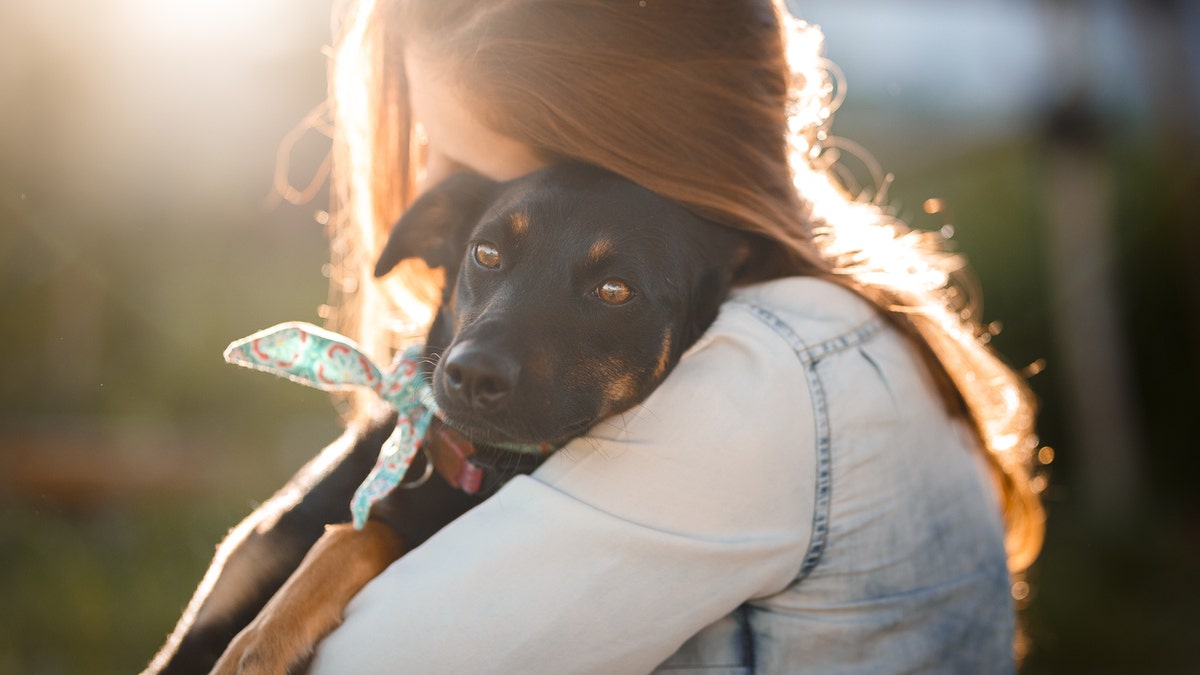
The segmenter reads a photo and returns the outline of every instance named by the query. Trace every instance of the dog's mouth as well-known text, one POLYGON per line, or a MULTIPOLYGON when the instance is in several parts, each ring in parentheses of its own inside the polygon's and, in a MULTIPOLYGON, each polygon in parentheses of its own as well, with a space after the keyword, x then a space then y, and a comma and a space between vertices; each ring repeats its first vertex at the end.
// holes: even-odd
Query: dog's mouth
POLYGON ((529 425, 521 425, 510 418, 504 423, 470 413, 450 411, 443 408, 440 414, 444 422, 473 443, 494 446, 518 445, 560 447, 570 440, 588 431, 598 421, 590 417, 576 420, 563 424, 556 425, 553 429, 536 429, 529 425))

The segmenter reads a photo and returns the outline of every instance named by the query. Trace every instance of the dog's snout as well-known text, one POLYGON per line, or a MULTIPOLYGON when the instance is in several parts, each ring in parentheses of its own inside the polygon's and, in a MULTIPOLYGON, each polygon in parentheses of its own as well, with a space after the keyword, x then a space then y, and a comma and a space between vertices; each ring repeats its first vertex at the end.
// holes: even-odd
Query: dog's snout
POLYGON ((445 391, 480 414, 496 413, 505 406, 514 388, 519 370, 518 364, 514 360, 497 356, 468 342, 457 345, 450 351, 443 364, 445 391))

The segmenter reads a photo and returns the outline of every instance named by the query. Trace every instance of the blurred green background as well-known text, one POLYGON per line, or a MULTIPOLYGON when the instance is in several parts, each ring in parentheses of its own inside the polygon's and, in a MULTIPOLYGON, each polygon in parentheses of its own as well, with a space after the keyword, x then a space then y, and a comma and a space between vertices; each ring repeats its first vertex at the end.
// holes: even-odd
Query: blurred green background
MULTIPOLYGON (((0 673, 120 673, 140 670, 172 627, 224 533, 338 431, 337 415, 325 395, 222 364, 221 351, 230 340, 283 320, 316 320, 326 294, 323 192, 300 207, 271 196, 276 155, 286 135, 323 100, 331 2, 152 0, 9 0, 0 6, 0 376, 0 673)), ((1185 1, 790 2, 796 14, 825 28, 828 55, 845 73, 848 95, 833 131, 858 142, 896 179, 889 192, 896 211, 920 229, 953 228, 952 245, 969 256, 985 291, 984 319, 1003 326, 993 343, 1014 365, 1042 371, 1030 380, 1042 402, 1041 440, 1056 450, 1044 496, 1050 513, 1047 547, 1032 575, 1025 619, 1032 644, 1024 672, 1186 672, 1199 670, 1200 506, 1196 383, 1200 377, 1200 83, 1200 9, 1185 1)), ((287 164, 291 183, 301 187, 317 174, 329 142, 313 131, 300 137, 287 164)))

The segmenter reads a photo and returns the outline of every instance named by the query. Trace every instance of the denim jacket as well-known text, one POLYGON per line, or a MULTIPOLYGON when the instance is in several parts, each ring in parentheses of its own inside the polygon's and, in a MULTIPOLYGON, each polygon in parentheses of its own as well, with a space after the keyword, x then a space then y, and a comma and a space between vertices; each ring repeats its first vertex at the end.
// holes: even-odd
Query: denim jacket
POLYGON ((736 290, 714 324, 642 407, 602 423, 552 457, 532 475, 521 477, 391 566, 348 605, 345 623, 321 644, 312 672, 665 673, 782 673, 1011 672, 1014 620, 997 498, 971 433, 948 413, 918 353, 865 302, 835 284, 794 277, 736 290))

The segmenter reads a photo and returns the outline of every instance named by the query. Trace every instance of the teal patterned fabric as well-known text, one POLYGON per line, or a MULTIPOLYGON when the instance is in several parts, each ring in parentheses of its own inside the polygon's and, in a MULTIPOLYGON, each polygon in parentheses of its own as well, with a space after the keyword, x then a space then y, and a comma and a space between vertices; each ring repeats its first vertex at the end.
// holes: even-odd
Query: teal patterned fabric
POLYGON ((419 366, 424 347, 417 345, 398 355, 391 369, 384 373, 351 339, 304 322, 288 322, 264 330, 232 343, 224 353, 226 362, 275 374, 305 385, 326 391, 345 390, 361 387, 369 388, 395 407, 399 413, 396 427, 384 444, 376 464, 354 495, 350 506, 355 527, 361 529, 367 519, 371 506, 389 494, 401 481, 422 444, 429 424, 437 411, 430 387, 419 366))

